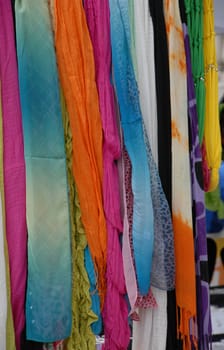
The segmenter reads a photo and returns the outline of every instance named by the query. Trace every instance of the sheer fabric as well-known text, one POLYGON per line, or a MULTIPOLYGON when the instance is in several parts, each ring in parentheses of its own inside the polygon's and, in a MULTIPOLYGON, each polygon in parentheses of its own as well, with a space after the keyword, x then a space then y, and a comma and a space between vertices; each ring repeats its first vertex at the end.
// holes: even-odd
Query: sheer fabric
POLYGON ((167 321, 167 317, 163 317, 166 313, 167 305, 167 297, 165 292, 156 288, 152 287, 152 291, 157 301, 158 307, 149 309, 144 309, 142 308, 138 310, 140 320, 133 323, 133 335, 132 350, 140 350, 138 349, 150 350, 154 349, 159 350, 165 350, 166 346, 167 321))

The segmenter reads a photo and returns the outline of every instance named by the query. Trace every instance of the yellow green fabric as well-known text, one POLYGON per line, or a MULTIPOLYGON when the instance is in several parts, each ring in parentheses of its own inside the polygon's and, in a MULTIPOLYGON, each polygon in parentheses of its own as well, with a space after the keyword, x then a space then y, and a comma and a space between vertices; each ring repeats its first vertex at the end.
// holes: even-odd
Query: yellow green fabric
POLYGON ((72 171, 72 135, 70 127, 69 119, 64 99, 62 95, 61 99, 62 111, 64 125, 67 163, 67 170, 70 195, 71 234, 72 234, 71 240, 72 244, 72 277, 73 281, 72 294, 72 333, 70 337, 66 342, 66 350, 95 350, 95 338, 90 325, 97 320, 97 316, 91 311, 91 298, 89 293, 90 285, 84 262, 84 251, 87 245, 87 241, 81 218, 80 206, 72 171))
POLYGON ((214 212, 217 212, 217 215, 219 219, 224 219, 224 203, 221 199, 220 194, 220 187, 218 186, 214 191, 205 193, 205 204, 207 209, 214 212))
POLYGON ((213 0, 203 0, 203 9, 204 31, 204 38, 203 42, 204 50, 205 76, 206 99, 205 102, 205 117, 204 136, 207 162, 211 173, 209 188, 209 192, 215 190, 219 182, 219 170, 221 163, 221 137, 219 119, 218 90, 218 74, 216 53, 214 23, 214 15, 213 0))
POLYGON ((7 293, 7 312, 6 337, 6 342, 7 350, 15 350, 15 338, 13 322, 12 313, 11 303, 10 292, 11 292, 10 287, 10 274, 9 269, 8 250, 6 237, 5 222, 5 207, 4 186, 3 164, 3 140, 2 119, 2 111, 1 98, 0 100, 0 154, 0 188, 2 204, 2 210, 4 229, 4 250, 5 254, 6 270, 7 293))

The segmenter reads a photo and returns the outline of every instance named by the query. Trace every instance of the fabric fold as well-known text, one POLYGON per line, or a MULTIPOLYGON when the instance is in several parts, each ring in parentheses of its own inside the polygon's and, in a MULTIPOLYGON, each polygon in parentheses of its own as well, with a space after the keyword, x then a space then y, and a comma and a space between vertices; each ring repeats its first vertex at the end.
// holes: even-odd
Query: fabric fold
MULTIPOLYGON (((0 40, 1 44, 0 55, 0 72, 2 113, 3 121, 3 167, 5 198, 5 219, 7 243, 8 248, 11 288, 11 304, 12 308, 16 343, 16 349, 20 350, 21 335, 23 331, 25 322, 25 298, 27 265, 27 239, 26 216, 26 198, 25 175, 24 147, 23 142, 22 122, 18 81, 18 77, 12 11, 10 0, 2 0, 0 3, 0 40)), ((12 334, 8 334, 7 338, 13 349, 13 331, 12 334)))
POLYGON ((106 274, 107 288, 103 313, 103 317, 105 340, 105 349, 126 349, 129 343, 130 333, 128 322, 128 306, 125 298, 126 290, 123 269, 123 265, 120 242, 120 234, 123 228, 121 218, 118 173, 116 162, 120 157, 121 153, 121 148, 118 130, 113 88, 111 84, 111 57, 110 34, 110 19, 109 4, 108 0, 100 1, 102 0, 84 0, 84 5, 89 29, 94 51, 96 74, 96 80, 99 97, 99 103, 102 121, 103 133, 103 202, 108 234, 107 249, 107 270, 106 274))
MULTIPOLYGON (((178 0, 173 1, 169 0, 164 0, 164 14, 166 25, 169 54, 170 80, 171 113, 172 117, 172 210, 174 234, 175 255, 176 263, 176 301, 179 308, 178 322, 177 326, 180 340, 183 340, 183 350, 191 349, 190 332, 190 320, 196 320, 196 295, 195 274, 194 247, 192 217, 191 179, 190 168, 189 141, 188 119, 187 82, 186 63, 186 59, 184 43, 184 38, 180 16, 179 4, 178 0)), ((195 339, 197 334, 194 332, 195 339)))
POLYGON ((106 281, 105 277, 106 269, 107 243, 107 234, 105 218, 103 207, 102 188, 102 176, 103 171, 102 158, 102 126, 99 108, 99 102, 95 78, 95 68, 94 63, 93 50, 88 30, 83 5, 81 0, 72 1, 66 0, 62 1, 54 0, 54 7, 55 35, 55 43, 60 80, 68 111, 72 133, 73 151, 73 172, 80 204, 82 222, 86 233, 88 244, 95 267, 98 282, 97 284, 101 301, 101 310, 103 307, 106 289, 106 281))
POLYGON ((28 273, 26 307, 26 333, 27 339, 42 342, 52 342, 67 338, 71 331, 71 251, 69 205, 65 150, 59 86, 52 30, 48 3, 44 0, 39 1, 17 0, 15 5, 18 63, 23 125, 25 144, 27 203, 28 243, 28 273))

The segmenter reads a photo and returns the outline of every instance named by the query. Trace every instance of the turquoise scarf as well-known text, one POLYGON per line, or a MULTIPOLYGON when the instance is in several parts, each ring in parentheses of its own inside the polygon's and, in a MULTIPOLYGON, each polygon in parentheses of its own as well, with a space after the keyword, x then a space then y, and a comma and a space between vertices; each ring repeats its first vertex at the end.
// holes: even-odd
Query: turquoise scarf
POLYGON ((130 52, 130 33, 128 11, 128 2, 123 0, 110 0, 112 57, 113 61, 114 73, 116 90, 120 109, 122 129, 123 130, 124 142, 132 164, 132 189, 134 197, 133 226, 132 234, 133 238, 134 255, 138 285, 141 295, 147 295, 150 285, 152 259, 153 249, 154 235, 153 212, 151 194, 150 174, 144 137, 141 111, 139 105, 139 100, 137 84, 135 78, 130 52))
POLYGON ((43 342, 50 342, 66 338, 71 334, 71 253, 68 193, 63 125, 61 111, 57 71, 54 48, 53 38, 47 1, 41 0, 16 0, 15 5, 17 44, 18 65, 25 147, 27 194, 28 253, 28 271, 26 311, 27 339, 43 342))

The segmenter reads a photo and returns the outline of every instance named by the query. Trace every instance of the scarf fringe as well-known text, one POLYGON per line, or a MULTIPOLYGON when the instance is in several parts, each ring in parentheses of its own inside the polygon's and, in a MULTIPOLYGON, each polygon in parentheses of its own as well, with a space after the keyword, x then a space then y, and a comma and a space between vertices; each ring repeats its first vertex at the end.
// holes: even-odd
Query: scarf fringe
POLYGON ((177 317, 178 340, 181 340, 183 343, 183 350, 192 350, 192 347, 194 350, 198 350, 198 336, 196 318, 196 314, 193 315, 190 311, 183 308, 177 307, 176 311, 177 317), (191 330, 190 323, 191 319, 193 321, 192 324, 193 326, 191 330))

